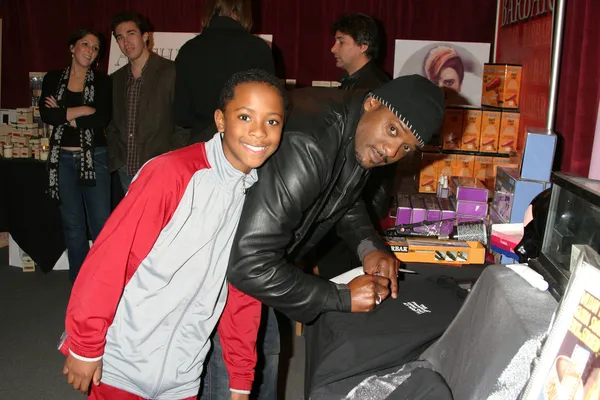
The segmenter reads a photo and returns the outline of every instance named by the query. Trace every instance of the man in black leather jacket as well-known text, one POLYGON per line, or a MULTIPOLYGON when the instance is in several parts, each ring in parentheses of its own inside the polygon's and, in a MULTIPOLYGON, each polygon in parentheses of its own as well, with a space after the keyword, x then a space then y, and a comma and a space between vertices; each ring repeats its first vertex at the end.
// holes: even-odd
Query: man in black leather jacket
MULTIPOLYGON (((424 77, 414 75, 396 79, 377 89, 368 95, 327 88, 310 88, 292 91, 290 98, 292 106, 279 149, 259 171, 259 180, 249 189, 233 245, 227 274, 230 283, 243 292, 286 314, 294 321, 309 322, 325 311, 368 312, 392 293, 393 298, 397 295, 398 260, 389 253, 374 228, 364 203, 362 192, 371 168, 390 164, 411 153, 428 141, 441 124, 444 112, 442 91, 424 77), (366 273, 345 284, 335 284, 322 278, 304 273, 293 264, 307 254, 334 225, 338 233, 356 252, 366 273)), ((263 316, 264 329, 259 335, 257 346, 260 352, 258 399, 275 400, 279 352, 279 334, 274 312, 270 309, 263 316)), ((211 365, 217 375, 226 376, 227 372, 221 358, 214 356, 211 365)))
MULTIPOLYGON (((332 26, 335 42, 331 50, 335 58, 337 67, 344 69, 346 73, 339 80, 341 84, 338 90, 373 90, 390 81, 388 75, 375 64, 380 48, 380 39, 382 32, 375 19, 368 15, 361 13, 355 13, 341 16, 332 26)), ((311 253, 308 260, 309 264, 317 267, 319 275, 328 279, 360 266, 361 262, 354 251, 332 229, 311 253)), ((388 214, 391 201, 391 192, 396 168, 396 164, 378 168, 372 172, 363 190, 363 196, 367 210, 375 227, 379 227, 379 223, 388 214)))
POLYGON ((419 74, 397 78, 364 96, 342 91, 312 88, 299 90, 291 96, 292 111, 286 124, 279 151, 260 169, 258 182, 249 190, 231 252, 228 276, 230 283, 241 291, 282 312, 295 321, 309 322, 325 311, 368 312, 388 295, 387 288, 382 292, 380 284, 390 285, 392 297, 397 296, 397 274, 399 262, 387 249, 370 221, 361 193, 371 168, 392 164, 424 145, 441 126, 444 113, 443 92, 419 74), (339 285, 301 271, 292 264, 304 255, 335 225, 339 234, 357 253, 367 274, 356 278, 347 285, 339 285), (378 274, 390 281, 373 280, 378 274))

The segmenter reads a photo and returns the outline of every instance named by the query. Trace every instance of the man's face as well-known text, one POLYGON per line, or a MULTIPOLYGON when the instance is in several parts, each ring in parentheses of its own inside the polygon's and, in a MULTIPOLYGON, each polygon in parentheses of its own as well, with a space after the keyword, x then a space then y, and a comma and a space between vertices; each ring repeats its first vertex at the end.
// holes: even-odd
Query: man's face
POLYGON ((357 160, 363 168, 368 169, 394 163, 415 151, 419 143, 406 125, 396 117, 392 111, 370 96, 364 103, 364 112, 356 129, 355 142, 355 152, 357 160))
POLYGON ((123 54, 130 60, 137 60, 143 53, 144 49, 146 49, 146 42, 149 36, 147 32, 142 35, 136 24, 132 21, 120 23, 116 28, 114 34, 119 47, 123 54))
POLYGON ((344 33, 337 31, 335 35, 335 43, 331 49, 336 61, 336 66, 347 71, 352 71, 356 70, 355 65, 362 60, 364 53, 368 50, 368 45, 358 45, 352 37, 344 33))

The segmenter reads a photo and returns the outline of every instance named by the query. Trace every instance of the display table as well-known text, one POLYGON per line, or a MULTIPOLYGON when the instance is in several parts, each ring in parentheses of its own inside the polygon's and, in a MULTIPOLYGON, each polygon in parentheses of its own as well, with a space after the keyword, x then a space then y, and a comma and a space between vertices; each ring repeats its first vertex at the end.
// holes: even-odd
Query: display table
POLYGON ((0 198, 0 232, 9 232, 20 248, 32 258, 40 269, 47 272, 53 268, 65 250, 64 238, 62 232, 60 215, 58 205, 49 198, 46 193, 47 183, 46 163, 31 159, 0 159, 0 183, 2 187, 0 198))
MULTIPOLYGON (((502 399, 514 399, 528 379, 529 367, 558 302, 548 293, 537 290, 506 266, 491 266, 486 268, 462 307, 443 335, 423 352, 419 359, 426 360, 446 381, 455 399, 468 400, 493 398, 502 399)), ((369 324, 375 329, 364 329, 362 337, 348 336, 356 344, 355 353, 344 356, 353 358, 353 365, 343 364, 344 360, 334 360, 330 356, 339 357, 335 350, 341 346, 350 349, 347 344, 337 342, 338 338, 324 335, 336 328, 331 324, 339 324, 337 315, 324 315, 312 326, 307 328, 306 342, 307 356, 305 393, 307 399, 342 399, 355 387, 369 377, 378 376, 374 383, 385 381, 407 361, 398 359, 398 365, 390 366, 388 360, 380 364, 378 372, 368 352, 370 346, 383 354, 380 346, 384 343, 389 343, 389 353, 395 352, 407 339, 412 340, 420 325, 415 324, 415 329, 402 334, 393 331, 395 341, 385 337, 372 320, 369 324), (340 378, 339 372, 342 365, 353 375, 340 378), (356 357, 362 350, 365 355, 365 368, 359 367, 364 363, 356 357)), ((441 314, 439 321, 443 325, 445 316, 441 314)), ((392 327, 393 318, 388 318, 392 327)), ((418 269, 429 269, 426 265, 418 269)), ((417 269, 414 264, 408 268, 417 269)), ((413 281, 419 277, 410 277, 413 281)))

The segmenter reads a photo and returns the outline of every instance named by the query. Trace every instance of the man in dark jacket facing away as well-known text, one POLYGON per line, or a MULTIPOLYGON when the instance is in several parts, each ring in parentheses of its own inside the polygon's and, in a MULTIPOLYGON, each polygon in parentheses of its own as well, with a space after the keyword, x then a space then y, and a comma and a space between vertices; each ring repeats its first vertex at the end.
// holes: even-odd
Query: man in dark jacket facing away
MULTIPOLYGON (((278 150, 259 172, 259 180, 248 192, 232 249, 227 277, 233 286, 267 305, 279 310, 295 321, 311 322, 321 313, 329 311, 353 312, 368 311, 385 299, 389 291, 381 286, 381 277, 387 278, 383 283, 389 285, 392 297, 397 297, 399 261, 386 248, 370 220, 361 193, 371 169, 394 163, 424 145, 440 127, 444 116, 443 94, 439 88, 421 76, 413 75, 398 78, 371 92, 366 96, 332 89, 316 88, 302 89, 291 93, 292 109, 278 150), (367 275, 356 278, 347 285, 334 283, 303 272, 293 264, 313 248, 334 225, 360 259, 367 275), (367 279, 373 279, 371 288, 364 284, 367 279)), ((273 337, 273 333, 265 332, 266 337, 273 337)), ((267 332, 274 325, 267 324, 267 332)))
POLYGON ((234 73, 257 68, 275 74, 275 68, 271 49, 266 41, 250 33, 252 26, 252 17, 251 2, 246 0, 207 0, 204 6, 201 34, 185 43, 180 49, 176 59, 177 76, 175 84, 175 118, 177 125, 191 130, 190 141, 193 143, 210 140, 216 132, 214 121, 214 113, 219 105, 219 96, 225 83, 234 73))

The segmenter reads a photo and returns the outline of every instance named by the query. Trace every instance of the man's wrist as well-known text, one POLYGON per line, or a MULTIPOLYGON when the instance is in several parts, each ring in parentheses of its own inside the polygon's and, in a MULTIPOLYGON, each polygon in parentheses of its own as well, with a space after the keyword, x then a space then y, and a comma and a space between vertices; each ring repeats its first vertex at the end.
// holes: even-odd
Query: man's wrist
POLYGON ((360 242, 360 243, 357 249, 357 253, 359 258, 361 261, 361 263, 364 263, 364 258, 369 254, 380 249, 377 248, 371 239, 365 239, 360 242))
POLYGON ((341 309, 338 311, 346 312, 350 312, 352 308, 352 302, 350 289, 347 284, 339 284, 335 283, 337 289, 340 302, 341 309))

